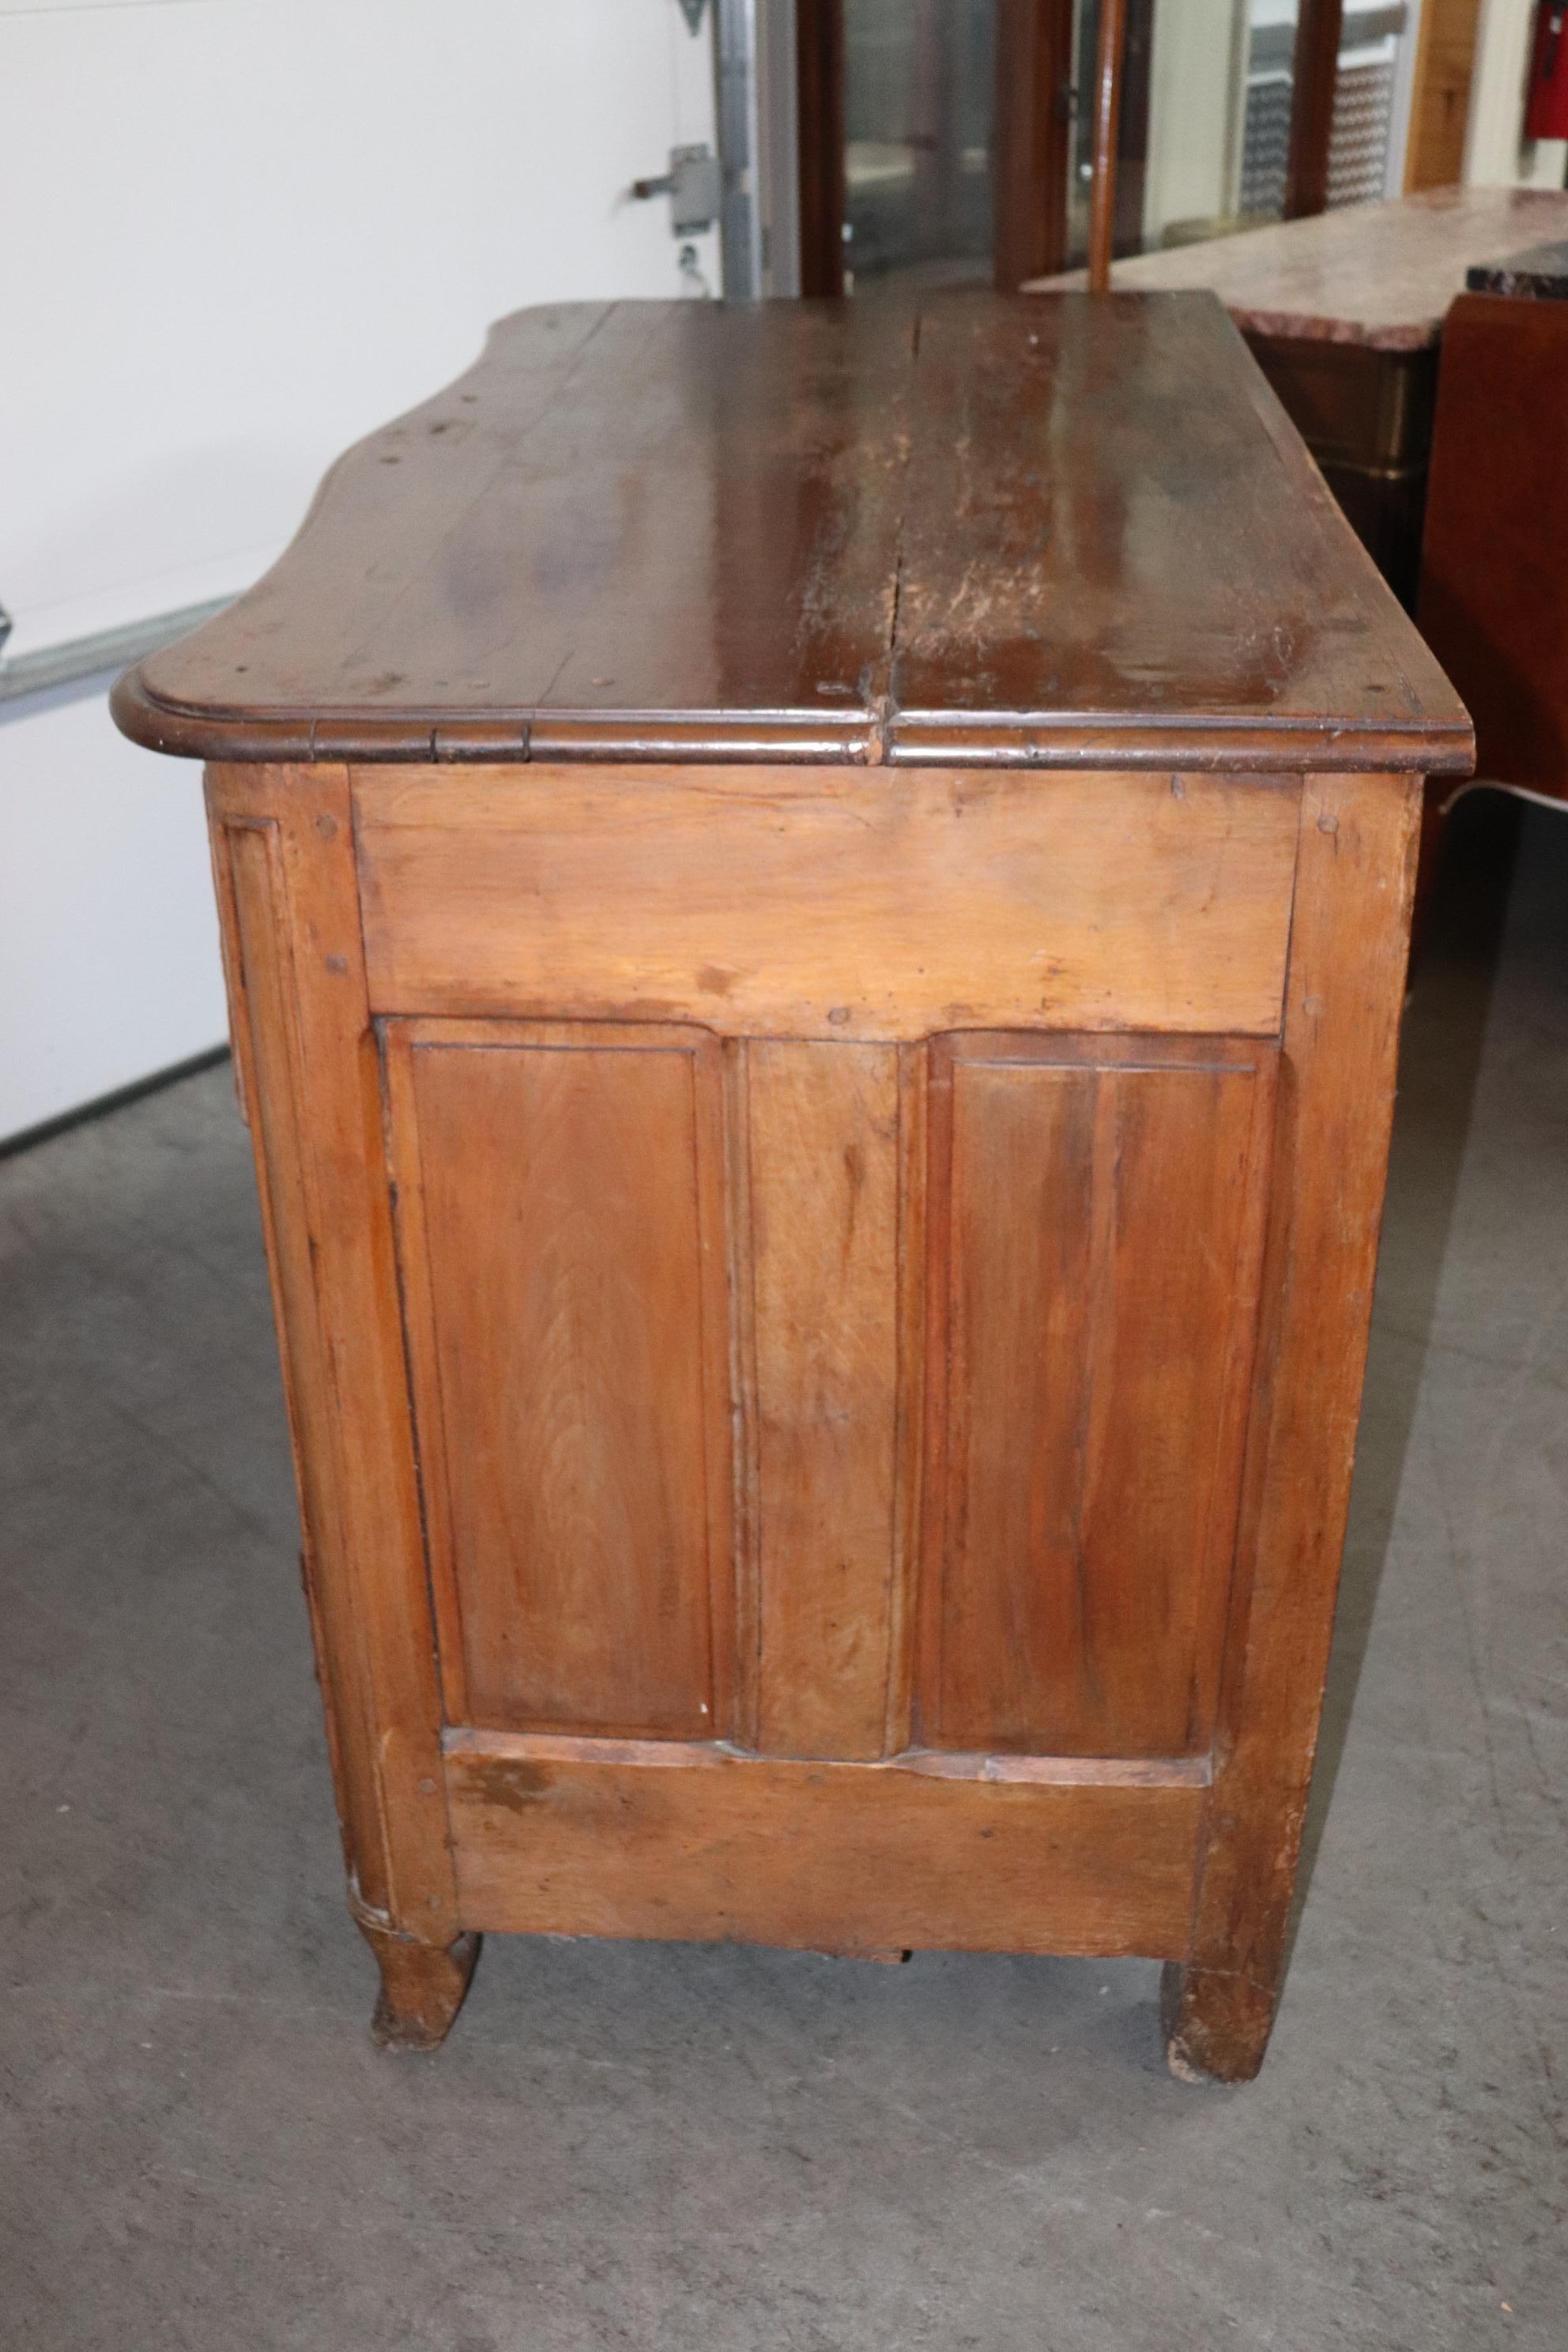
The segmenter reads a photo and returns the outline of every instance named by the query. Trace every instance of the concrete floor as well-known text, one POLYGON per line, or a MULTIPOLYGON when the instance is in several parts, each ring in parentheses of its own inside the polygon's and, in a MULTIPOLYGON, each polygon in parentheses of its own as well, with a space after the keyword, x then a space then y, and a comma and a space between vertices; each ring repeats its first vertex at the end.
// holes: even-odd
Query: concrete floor
POLYGON ((923 1955, 900 1970, 754 1950, 491 1939, 456 2034, 436 2059, 383 2059, 366 2041, 374 1970, 346 1916, 295 1559, 295 1518, 246 1141, 221 1068, 0 1165, 0 1366, 7 1581, 0 1633, 5 2001, 1 2028, 0 2341, 36 2352, 1212 2352, 1220 2346, 1426 2351, 1568 2344, 1563 2112, 1568 1652, 1563 1525, 1568 1456, 1568 824, 1531 814, 1498 955, 1485 934, 1503 803, 1460 825, 1453 888, 1412 1009, 1352 1534, 1300 1941, 1271 2056, 1255 2087, 1205 2092, 1168 2078, 1156 2033, 1154 1967, 923 1955))

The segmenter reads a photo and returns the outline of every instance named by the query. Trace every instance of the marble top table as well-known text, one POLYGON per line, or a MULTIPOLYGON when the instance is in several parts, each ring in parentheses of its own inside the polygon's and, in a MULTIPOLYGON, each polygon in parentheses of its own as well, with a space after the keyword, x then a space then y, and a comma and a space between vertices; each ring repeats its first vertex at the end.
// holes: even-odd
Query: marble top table
POLYGON ((1471 266, 1467 275, 1467 290, 1540 299, 1568 300, 1568 238, 1559 238, 1532 247, 1500 262, 1471 266))
MULTIPOLYGON (((1536 189, 1451 187, 1375 204, 1357 205, 1129 259, 1115 265, 1112 286, 1129 290, 1208 289, 1216 292, 1243 332, 1363 345, 1384 351, 1418 351, 1436 343, 1444 315, 1474 264, 1500 264, 1527 246, 1568 236, 1568 193, 1536 189)), ((1086 275, 1076 271, 1031 282, 1029 291, 1080 287, 1086 275)))

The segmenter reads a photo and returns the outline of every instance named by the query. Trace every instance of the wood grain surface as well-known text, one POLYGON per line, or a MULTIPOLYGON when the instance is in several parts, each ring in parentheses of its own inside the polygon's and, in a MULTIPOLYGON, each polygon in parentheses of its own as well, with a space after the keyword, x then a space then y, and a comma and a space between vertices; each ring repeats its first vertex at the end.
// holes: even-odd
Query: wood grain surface
POLYGON ((1269 1034, 1279 1024, 1299 785, 1191 774, 999 775, 773 769, 578 769, 355 772, 356 818, 372 993, 378 1011, 692 1020, 729 1035, 900 1039, 961 1025, 1119 1026, 1269 1034))
POLYGON ((463 1913, 475 1926, 502 1930, 751 1941, 841 1951, 917 1948, 1170 1955, 1185 1950, 1194 1858, 1206 1791, 1197 1771, 1063 1776, 998 1770, 989 1759, 929 1771, 919 1756, 873 1764, 745 1758, 721 1748, 519 1738, 460 1732, 449 1738, 447 1771, 463 1913))
POLYGON ((1465 765, 1469 742, 1462 711, 1405 616, 1379 583, 1212 295, 1006 297, 973 291, 910 304, 628 304, 523 312, 500 325, 480 364, 443 394, 351 452, 330 475, 294 547, 253 592, 184 643, 151 657, 116 690, 119 721, 144 743, 206 757, 507 760, 615 757, 1303 768, 1465 765))
POLYGON ((729 1727, 716 1714, 715 1648, 731 1654, 730 1385, 722 1196, 722 1108, 714 1042, 695 1031, 545 1029, 394 1023, 387 1035, 392 1144, 418 1432, 450 1717, 473 1724, 700 1738, 729 1727))
POLYGON ((1273 1105, 1273 1049, 1216 1042, 973 1037, 938 1043, 931 1078, 925 1606, 916 1722, 926 1745, 1062 1755, 1183 1755, 1208 1748, 1232 1547, 1255 1327, 1273 1105))
POLYGON ((891 1047, 756 1042, 744 1051, 756 1464, 759 1610, 757 1746, 772 1756, 876 1758, 883 1752, 891 1655, 898 1434, 900 1190, 898 1055, 891 1047))

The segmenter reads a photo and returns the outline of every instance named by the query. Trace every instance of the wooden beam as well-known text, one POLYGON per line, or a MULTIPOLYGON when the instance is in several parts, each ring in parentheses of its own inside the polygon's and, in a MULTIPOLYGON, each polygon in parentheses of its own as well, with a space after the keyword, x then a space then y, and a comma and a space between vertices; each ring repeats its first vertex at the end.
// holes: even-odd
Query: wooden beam
POLYGON ((1090 291, 1105 291, 1109 287, 1115 228, 1117 151, 1120 127, 1121 71, 1126 26, 1126 0, 1101 0, 1093 97, 1094 128, 1088 278, 1090 291))
POLYGON ((1301 0, 1295 47, 1293 101, 1284 210, 1288 219, 1321 214, 1327 208, 1330 152, 1342 16, 1342 0, 1301 0))
POLYGON ((799 236, 801 293, 808 297, 838 297, 844 292, 843 231, 846 207, 844 97, 845 64, 843 0, 795 0, 797 81, 799 236))

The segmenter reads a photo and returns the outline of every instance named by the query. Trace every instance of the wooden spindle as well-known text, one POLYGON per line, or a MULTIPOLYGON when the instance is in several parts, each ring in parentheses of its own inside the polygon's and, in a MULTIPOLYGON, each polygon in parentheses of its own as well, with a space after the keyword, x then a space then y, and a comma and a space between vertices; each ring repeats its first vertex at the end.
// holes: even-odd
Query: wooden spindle
POLYGON ((1104 291, 1109 289, 1115 222, 1117 150, 1120 120, 1121 70, 1125 39, 1126 0, 1100 0, 1094 92, 1094 124, 1088 279, 1090 291, 1104 291))

